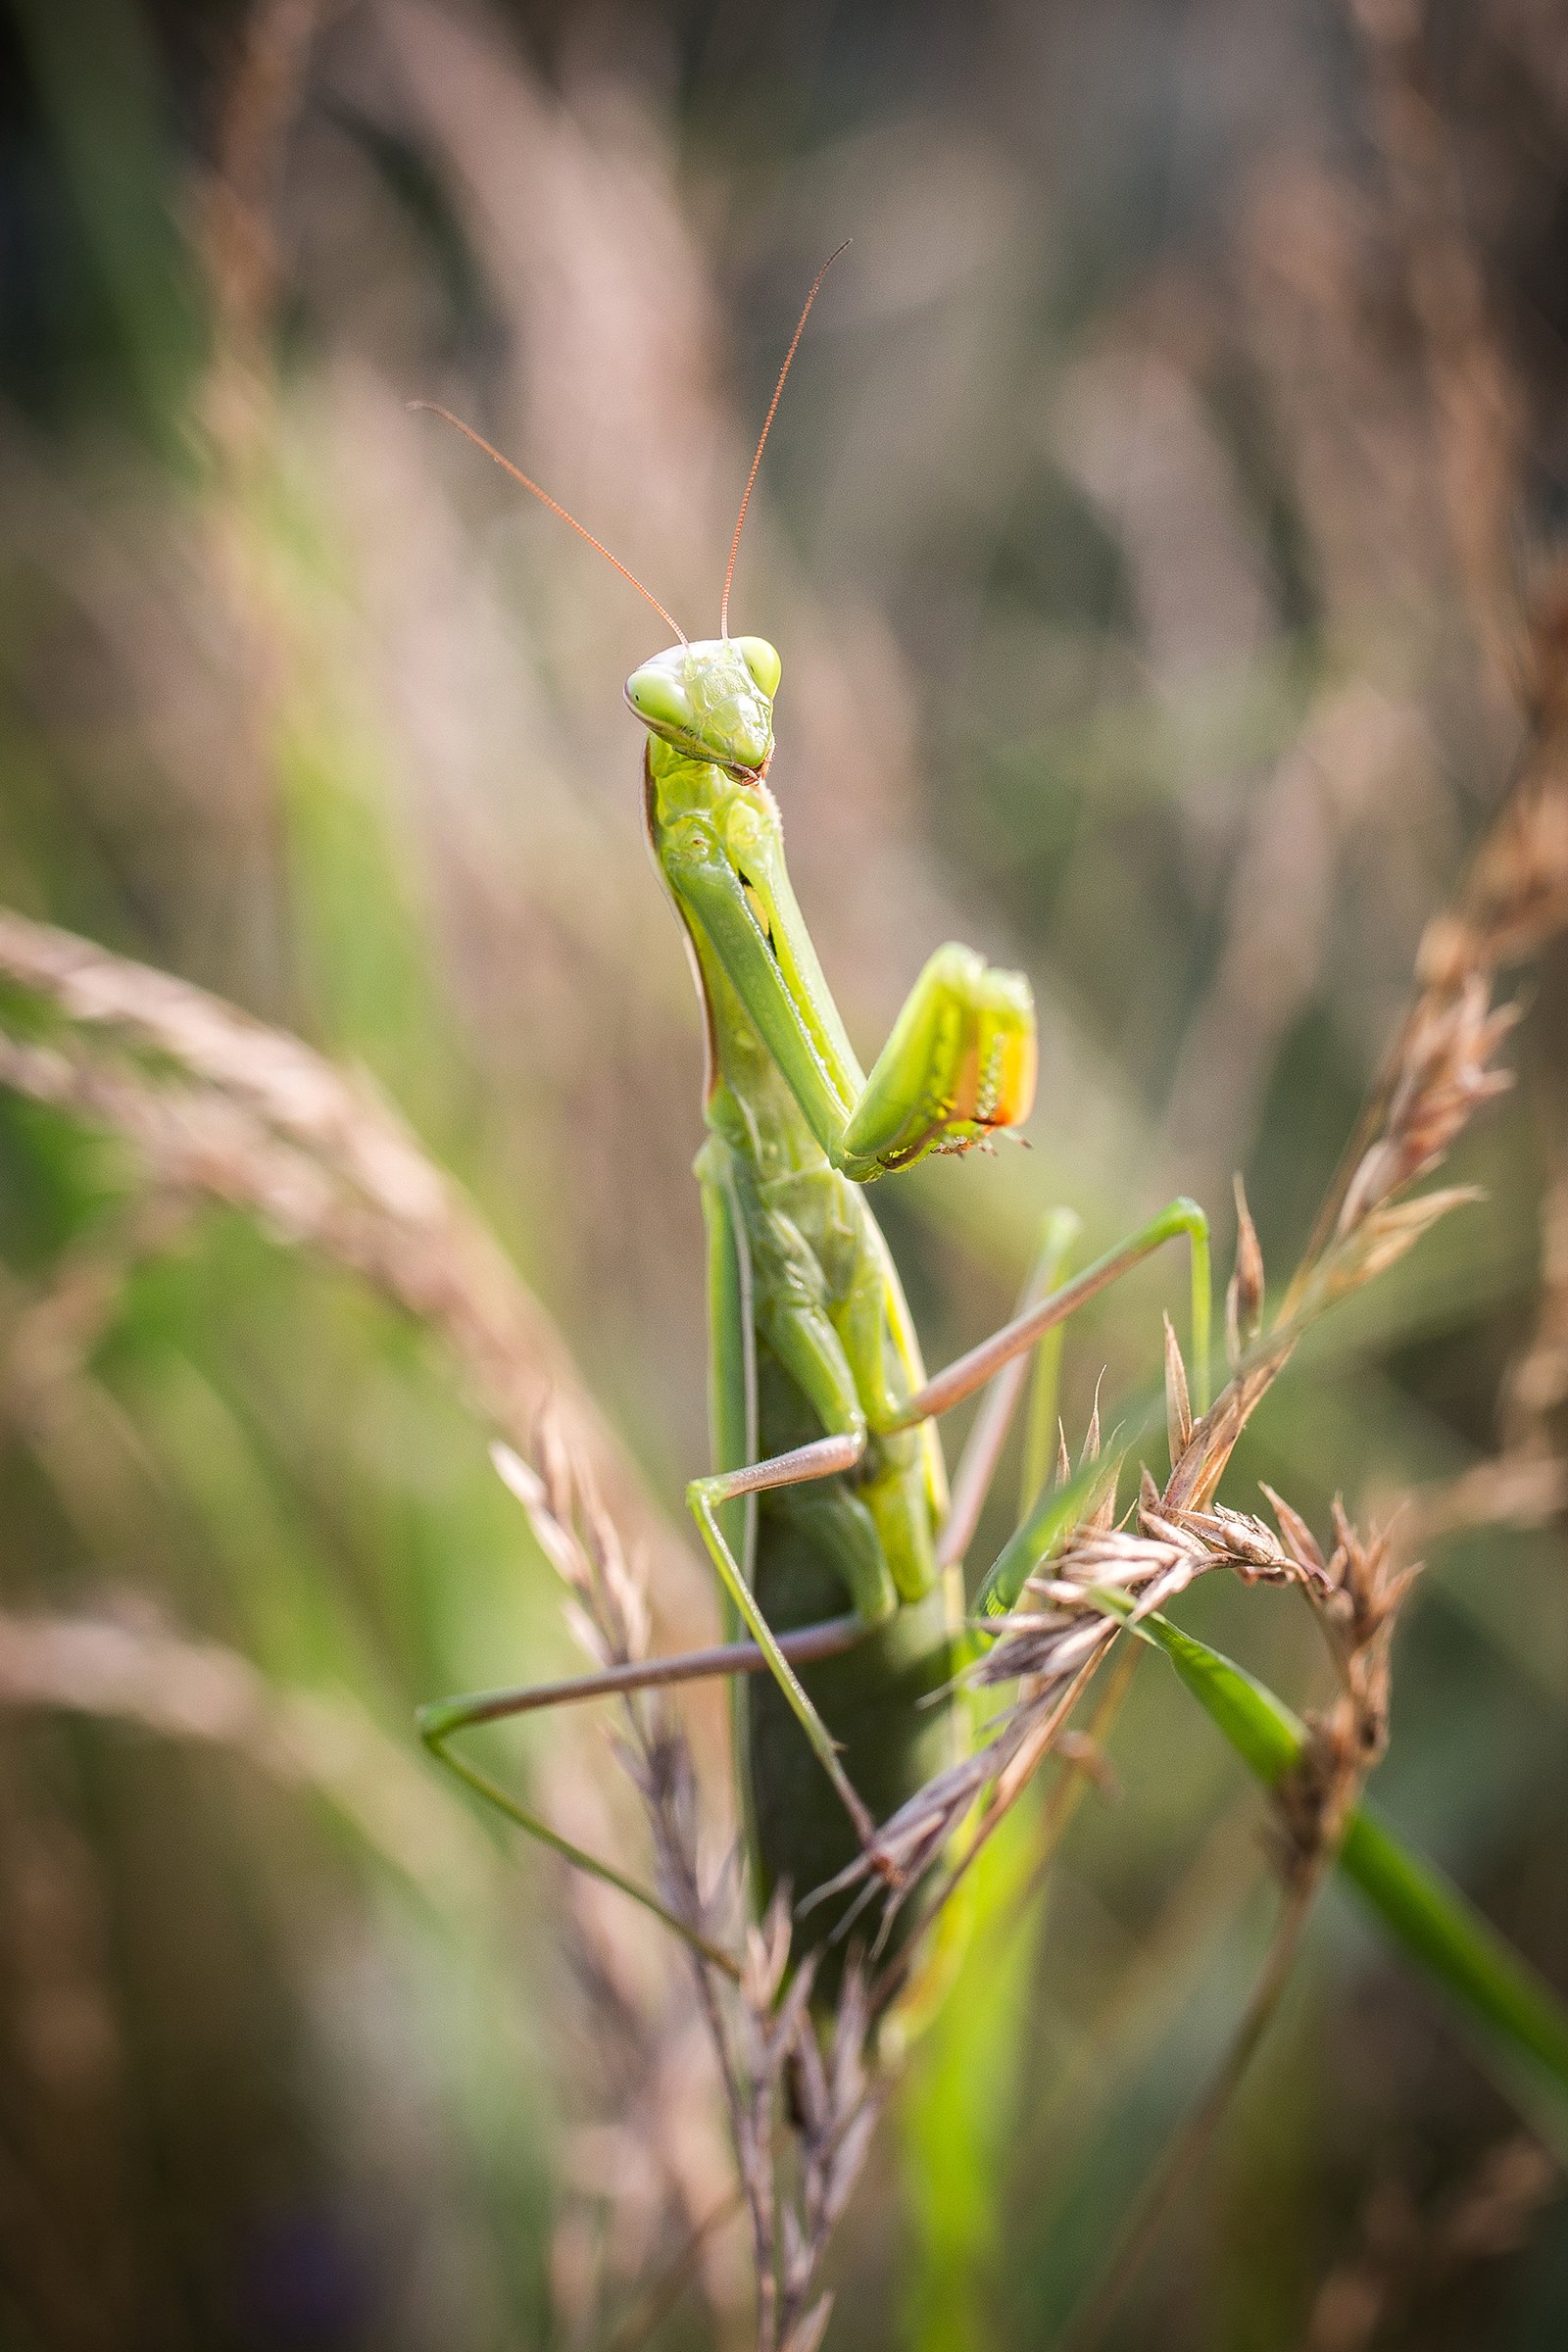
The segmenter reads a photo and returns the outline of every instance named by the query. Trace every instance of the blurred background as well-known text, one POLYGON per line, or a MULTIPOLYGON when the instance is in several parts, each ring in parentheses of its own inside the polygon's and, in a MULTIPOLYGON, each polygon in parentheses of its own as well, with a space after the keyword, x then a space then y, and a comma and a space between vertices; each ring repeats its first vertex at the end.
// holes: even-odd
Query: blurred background
MULTIPOLYGON (((1240 1168, 1274 1275, 1292 1266, 1406 997, 1414 950, 1519 755, 1514 599, 1552 556, 1568 488, 1568 47, 1553 0, 1206 0, 528 6, 462 0, 14 0, 0 38, 0 900, 217 991, 364 1074, 471 1194, 556 1322, 669 1525, 706 1448, 697 1006, 640 835, 637 736, 619 688, 660 628, 614 572, 410 399, 445 400, 499 442, 706 634, 750 451, 807 284, 845 234, 788 387, 740 561, 734 615, 782 649, 777 789, 799 894, 854 1038, 869 1057, 929 949, 954 935, 1031 974, 1043 1023, 1032 1151, 930 1164, 876 1195, 934 1362, 1004 1315, 1047 1205, 1071 1204, 1098 1249, 1181 1189, 1211 1208, 1226 1264, 1240 1168)), ((147 1197, 105 1140, 0 1093, 0 2340, 33 2349, 597 2345, 728 2178, 703 2040, 659 1936, 503 1835, 423 1766, 412 1710, 440 1692, 572 1668, 556 1587, 495 1478, 454 1362, 412 1318, 241 1216, 147 1197)), ((1568 1386, 1568 959, 1532 977, 1514 1090, 1466 1142, 1454 1173, 1488 1192, 1304 1350, 1249 1434, 1224 1493, 1245 1509, 1266 1477, 1323 1532, 1333 1494, 1377 1515, 1409 1494, 1430 1576, 1402 1627, 1381 1804, 1568 1990, 1568 1580, 1559 1408, 1568 1386)), ((831 2346, 1046 2344, 1235 2022, 1270 1913, 1261 1803, 1205 1720, 1147 1666, 1040 1906, 979 1952, 886 2124, 836 2250, 831 2346)), ((1331 1894, 1273 2035, 1113 2339, 1183 2347, 1550 2346, 1568 2337, 1568 2215, 1553 2176, 1427 1996, 1331 1894)), ((555 1819, 643 1861, 601 1722, 515 1734, 496 1752, 555 1819)), ((1068 1433, 1157 1374, 1167 1262, 1074 1324, 1063 1369, 1068 1433)), ((1184 1617, 1303 1705, 1329 1684, 1300 1603, 1209 1581, 1184 1617)), ((718 2232, 659 2345, 746 2342, 745 2248, 718 2232)), ((678 1532, 659 1547, 662 1639, 712 1623, 678 1532)), ((722 1717, 692 1711, 722 1843, 722 1717)))

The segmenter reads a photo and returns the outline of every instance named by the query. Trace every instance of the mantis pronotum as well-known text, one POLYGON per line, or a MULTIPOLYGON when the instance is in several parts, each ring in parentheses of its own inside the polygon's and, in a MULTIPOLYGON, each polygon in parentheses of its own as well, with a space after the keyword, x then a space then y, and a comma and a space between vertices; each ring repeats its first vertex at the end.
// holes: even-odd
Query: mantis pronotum
MULTIPOLYGON (((821 1946, 845 1918, 844 1901, 809 1899, 874 1840, 876 1827, 960 1752, 969 1736, 967 1703, 954 1686, 965 1635, 961 1566, 1003 1437, 1003 1415, 983 1416, 951 1501, 934 1419, 1024 1356, 1073 1310, 1168 1240, 1185 1234, 1192 1253, 1192 1348, 1200 1381, 1207 1358, 1210 1287, 1206 1220, 1194 1202, 1178 1200, 1108 1255, 1057 1287, 1060 1223, 1054 1225, 1017 1315, 988 1340, 928 1380, 897 1271, 865 1196, 869 1183, 937 1152, 960 1152, 1030 1115, 1036 1072, 1035 1015, 1028 981, 949 944, 928 959, 868 1076, 858 1062, 789 884, 778 807, 768 787, 781 657, 763 638, 728 635, 729 599, 743 524, 778 399, 827 265, 808 293, 760 437, 732 538, 716 638, 694 643, 620 562, 468 427, 440 412, 616 564, 679 640, 632 672, 624 699, 646 731, 642 800, 648 843, 685 932, 707 1028, 706 1139, 696 1160, 707 1230, 713 1471, 691 1482, 687 1497, 723 1590, 728 1630, 750 1639, 544 1688, 491 1692, 426 1709, 420 1724, 432 1749, 492 1796, 501 1792, 446 1749, 463 1728, 564 1700, 722 1673, 737 1677, 736 1746, 757 1903, 787 1883, 799 1899, 799 1942, 821 1946)), ((1013 1604, 1040 1552, 1027 1519, 980 1588, 981 1612, 996 1617, 1013 1604)), ((646 1902, 653 1899, 501 1796, 513 1818, 646 1902)))

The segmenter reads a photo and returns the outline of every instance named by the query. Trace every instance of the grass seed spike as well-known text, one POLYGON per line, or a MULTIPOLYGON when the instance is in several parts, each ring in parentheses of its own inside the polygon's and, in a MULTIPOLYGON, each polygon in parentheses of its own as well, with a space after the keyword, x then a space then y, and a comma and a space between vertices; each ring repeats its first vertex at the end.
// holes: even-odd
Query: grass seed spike
MULTIPOLYGON (((776 385, 736 519, 716 638, 691 641, 641 582, 555 501, 457 418, 451 420, 610 560, 673 628, 678 642, 642 663, 624 684, 625 702, 647 732, 641 774, 646 838, 686 935, 706 1027, 705 1141, 695 1162, 706 1223, 713 1470, 691 1481, 686 1495, 724 1592, 724 1647, 612 1668, 566 1684, 487 1692, 426 1708, 420 1725, 430 1748, 536 1835, 691 1933, 641 1887, 561 1838, 448 1747, 460 1731, 546 1705, 715 1674, 733 1675, 741 1804, 759 1911, 782 1883, 797 1896, 797 1950, 823 1950, 818 1989, 830 1989, 848 1894, 811 1899, 874 1842, 877 1826, 967 1750, 968 1701, 954 1686, 966 1643, 961 1564, 1001 1444, 1000 1415, 985 1418, 952 1503, 934 1419, 1019 1359, 1075 1309, 1171 1238, 1191 1246, 1193 1356, 1200 1381, 1207 1360, 1210 1286, 1207 1223, 1197 1204, 1180 1199, 1096 1264, 1059 1286, 1059 1221, 1009 1323, 929 1380, 900 1280, 867 1198, 868 1185, 936 1152, 960 1152, 1028 1118, 1036 1090, 1036 1026, 1029 983, 958 945, 940 946, 925 964, 868 1075, 857 1059, 789 882, 778 804, 768 786, 782 658, 763 637, 728 634, 728 607, 742 525, 789 368, 832 256, 812 283, 776 385)), ((1027 1518, 980 1588, 982 1613, 1004 1614, 1039 1556, 1027 1518)), ((877 1935, 892 1888, 858 1906, 858 1934, 877 1935)), ((890 1924, 895 1944, 913 1911, 900 1903, 890 1924)))

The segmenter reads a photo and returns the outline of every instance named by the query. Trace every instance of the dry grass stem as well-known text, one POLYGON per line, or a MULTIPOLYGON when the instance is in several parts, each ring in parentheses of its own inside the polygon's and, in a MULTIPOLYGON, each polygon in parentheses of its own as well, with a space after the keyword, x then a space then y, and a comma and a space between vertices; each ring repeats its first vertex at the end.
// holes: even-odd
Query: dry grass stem
MULTIPOLYGON (((1408 1197, 1440 1165, 1475 1112, 1511 1083, 1493 1059, 1518 1013, 1492 1001, 1495 971, 1568 924, 1568 767, 1544 733, 1522 780, 1475 856, 1453 912, 1430 925, 1420 954, 1418 996, 1352 1149, 1273 1322, 1266 1318, 1263 1253, 1239 1180, 1237 1256, 1227 1295, 1227 1334, 1234 1374, 1209 1410, 1195 1424, 1178 1342, 1165 1320, 1166 1422, 1172 1468, 1162 1491, 1146 1470, 1133 1525, 1112 1526, 1114 1484, 1056 1542, 976 1672, 983 1683, 1018 1682, 1021 1694, 975 1756, 931 1784, 882 1827, 874 1859, 908 1885, 919 1878, 989 1791, 975 1846, 1054 1746, 1122 1623, 1161 1609, 1198 1576, 1226 1567, 1244 1580, 1298 1585, 1319 1614, 1340 1686, 1331 1707, 1309 1717, 1306 1752, 1275 1795, 1286 1894, 1273 1938, 1228 2056, 1139 2200, 1104 2280, 1072 2332, 1074 2346, 1096 2342, 1158 2232, 1175 2192, 1208 2145, 1280 2000, 1350 1808, 1386 1743, 1392 1631, 1420 1567, 1397 1564, 1387 1533, 1361 1538, 1336 1501, 1334 1546, 1327 1558, 1293 1506, 1270 1493, 1280 1531, 1214 1502, 1219 1481, 1245 1426, 1316 1317, 1389 1269, 1444 1215, 1478 1197, 1466 1186, 1408 1197)), ((1057 1481, 1070 1476, 1063 1438, 1057 1481)))
POLYGON ((1178 2196, 1200 2169, 1280 2003, 1362 1782, 1385 1750, 1388 1724, 1389 1653, 1394 1622, 1419 1569, 1396 1566, 1387 1536, 1360 1537, 1335 1502, 1335 1546, 1327 1559, 1298 1512, 1267 1489, 1280 1522, 1280 1544, 1260 1530, 1270 1553, 1282 1553, 1325 1627, 1341 1689, 1331 1708, 1307 1717, 1307 1740, 1301 1757, 1273 1792, 1284 1900, 1239 2026, 1197 2105, 1171 2139, 1121 2229, 1095 2289, 1065 2334, 1062 2352, 1093 2352, 1153 2248, 1178 2196))
MULTIPOLYGON (((760 1926, 746 1926, 734 1974, 718 1968, 694 1942, 690 1957, 727 2108, 741 2190, 751 2226, 760 2352, 809 2352, 826 2327, 830 2305, 812 2289, 831 2235, 864 2160, 884 2090, 865 2054, 871 2021, 863 1973, 847 1968, 825 2050, 809 2007, 815 1967, 809 1959, 789 1975, 792 1913, 782 1891, 760 1926), (785 2179, 780 2122, 788 2112, 795 2145, 794 2178, 785 2179)), ((596 1664, 622 1665, 647 1655, 649 1621, 643 1579, 548 1419, 534 1436, 538 1470, 506 1448, 497 1448, 497 1468, 526 1509, 537 1542, 569 1589, 569 1622, 596 1664)), ((653 1693, 625 1697, 617 1754, 643 1800, 656 1852, 661 1898, 709 1949, 721 1949, 736 1933, 737 1875, 727 1868, 705 1889, 699 1865, 696 1783, 684 1739, 668 1707, 653 1693)))
MULTIPOLYGON (((355 1271, 442 1334, 467 1371, 479 1399, 513 1444, 498 1458, 542 1548, 568 1587, 571 1627, 600 1664, 645 1657, 651 1638, 645 1574, 630 1564, 618 1528, 638 1527, 643 1554, 676 1548, 571 1371, 560 1342, 474 1212, 379 1102, 302 1046, 177 981, 16 915, 0 915, 0 974, 56 1015, 52 1033, 0 1032, 0 1080, 128 1144, 150 1188, 146 1221, 128 1227, 139 1249, 167 1243, 189 1202, 206 1198, 249 1210, 279 1238, 355 1271)), ((759 2271, 762 2344, 802 2352, 827 2323, 810 2287, 868 2143, 879 2097, 862 2052, 868 2024, 863 1984, 850 1972, 826 2059, 808 2013, 809 1971, 800 1970, 783 1993, 788 1918, 750 1944, 739 1992, 701 1960, 702 1996, 726 2093, 759 2271), (787 2192, 780 2179, 778 2119, 787 2102, 799 2117, 797 2177, 787 2192)), ((12 1697, 129 1714, 169 1733, 226 1740, 282 1770, 328 1778, 340 1800, 364 1805, 401 1785, 329 1747, 318 1717, 270 1702, 266 1683, 239 1659, 191 1644, 150 1651, 103 1628, 60 1634, 46 1653, 12 1631, 12 1697)), ((647 1697, 626 1701, 617 1752, 643 1802, 652 1830, 662 1900, 715 1947, 734 1925, 734 1874, 706 1890, 700 1877, 695 1781, 686 1742, 668 1712, 647 1697)), ((90 1346, 96 1308, 109 1296, 115 1253, 100 1250, 30 1328, 30 1348, 90 1346)))

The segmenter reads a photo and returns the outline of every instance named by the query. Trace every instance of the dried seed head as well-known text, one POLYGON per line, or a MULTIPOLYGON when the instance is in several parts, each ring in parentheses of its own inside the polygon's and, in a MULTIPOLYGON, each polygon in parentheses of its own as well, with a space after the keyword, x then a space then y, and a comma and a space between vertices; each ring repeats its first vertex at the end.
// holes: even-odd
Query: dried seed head
POLYGON ((1194 1425, 1191 1438, 1174 1464, 1164 1492, 1164 1506, 1169 1512, 1201 1509, 1212 1499, 1231 1454, 1253 1410, 1291 1357, 1298 1336, 1298 1323, 1277 1324, 1262 1347, 1261 1352, 1234 1376, 1202 1418, 1194 1425))
POLYGON ((1332 1590, 1332 1582, 1320 1548, 1304 1519, 1267 1484, 1260 1482, 1261 1490, 1268 1498, 1275 1512, 1288 1553, 1308 1579, 1318 1584, 1326 1591, 1332 1590))
POLYGON ((1478 1187, 1448 1187, 1405 1200, 1391 1200, 1365 1210, 1354 1226, 1345 1233, 1318 1270, 1303 1298, 1302 1314, 1321 1310, 1387 1272, 1445 1216, 1457 1207, 1486 1198, 1478 1187))
POLYGON ((771 2010, 787 1965, 791 1936, 791 1913, 788 1890, 778 1887, 760 1923, 746 1930, 742 1984, 743 1995, 754 2011, 762 2016, 771 2010))
POLYGON ((1170 1318, 1167 1312, 1163 1317, 1166 1420, 1169 1457, 1172 1467, 1180 1459, 1191 1439, 1194 1427, 1186 1373, 1179 1344, 1170 1318))
POLYGON ((1271 1530, 1257 1517, 1215 1504, 1207 1509, 1184 1512, 1177 1523, 1185 1534, 1202 1542, 1214 1555, 1214 1564, 1229 1566, 1247 1582, 1300 1582, 1300 1570, 1271 1530))
POLYGON ((1114 1525, 1117 1513, 1117 1497, 1119 1467, 1119 1456, 1109 1455, 1096 1489, 1095 1496, 1082 1524, 1086 1532, 1106 1532, 1114 1525))
POLYGON ((1102 1432, 1100 1408, 1100 1396, 1104 1376, 1103 1367, 1096 1383, 1091 1415, 1080 1456, 1080 1468, 1100 1459, 1102 1447, 1102 1432))
POLYGON ((1476 971, 1452 998, 1423 1000, 1405 1035, 1381 1132, 1355 1167, 1340 1208, 1336 1231, 1342 1238, 1350 1235, 1370 1211, 1435 1169, 1477 1107, 1511 1085, 1511 1074, 1489 1066, 1494 1052, 1517 1018, 1516 1005, 1491 1006, 1489 976, 1476 971))
POLYGON ((1239 1368, 1244 1353, 1261 1329, 1265 1285, 1262 1253, 1246 1196, 1242 1175, 1238 1171, 1233 1178, 1238 1223, 1235 1265, 1226 1295, 1227 1348, 1233 1369, 1239 1368))

